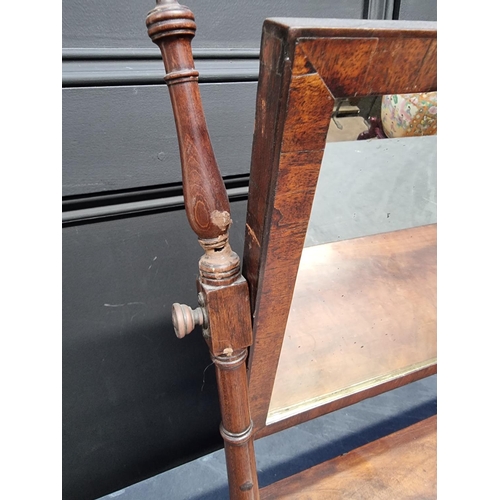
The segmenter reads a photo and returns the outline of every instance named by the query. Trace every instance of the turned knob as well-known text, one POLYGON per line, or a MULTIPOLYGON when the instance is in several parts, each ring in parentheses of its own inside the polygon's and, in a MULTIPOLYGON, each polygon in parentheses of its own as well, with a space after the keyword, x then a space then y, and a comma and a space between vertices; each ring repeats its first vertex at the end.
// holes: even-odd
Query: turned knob
POLYGON ((206 323, 203 308, 199 307, 193 310, 192 308, 184 304, 174 303, 172 307, 172 321, 175 333, 178 338, 183 338, 194 330, 195 326, 199 325, 202 326, 206 323))

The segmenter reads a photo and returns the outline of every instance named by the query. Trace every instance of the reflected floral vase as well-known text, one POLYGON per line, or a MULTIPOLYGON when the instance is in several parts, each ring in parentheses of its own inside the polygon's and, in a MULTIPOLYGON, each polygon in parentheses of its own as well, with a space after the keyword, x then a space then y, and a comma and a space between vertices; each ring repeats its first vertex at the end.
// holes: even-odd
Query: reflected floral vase
POLYGON ((432 135, 437 134, 437 92, 429 92, 425 93, 401 94, 386 95, 382 96, 381 109, 381 118, 383 130, 386 136, 390 138, 432 135))

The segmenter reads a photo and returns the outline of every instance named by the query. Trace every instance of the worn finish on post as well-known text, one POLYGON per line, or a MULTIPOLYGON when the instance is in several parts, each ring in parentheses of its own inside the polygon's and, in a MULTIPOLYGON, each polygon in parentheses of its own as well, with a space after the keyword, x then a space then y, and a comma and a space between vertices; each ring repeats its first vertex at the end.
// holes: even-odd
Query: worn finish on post
POLYGON ((239 349, 224 355, 213 355, 212 359, 216 367, 217 378, 222 415, 221 434, 225 441, 226 463, 229 480, 230 499, 254 499, 259 498, 253 439, 253 426, 247 406, 234 404, 235 399, 248 400, 246 362, 248 349, 239 349))
POLYGON ((213 152, 203 111, 198 84, 198 73, 195 69, 191 49, 191 40, 195 33, 196 26, 192 12, 174 0, 157 0, 156 8, 148 14, 146 22, 149 35, 160 48, 167 74, 165 80, 168 85, 177 129, 182 168, 184 199, 189 222, 205 252, 199 263, 198 294, 199 308, 192 312, 189 308, 175 303, 173 319, 176 333, 181 338, 198 324, 203 326, 203 333, 216 368, 222 419, 220 431, 224 440, 231 500, 254 500, 259 498, 253 443, 253 426, 250 416, 247 386, 246 359, 252 336, 249 294, 246 280, 241 275, 239 258, 229 245, 228 233, 231 222, 228 198, 213 152))
MULTIPOLYGON (((249 194, 243 268, 243 273, 249 283, 253 317, 254 344, 249 358, 251 412, 257 432, 261 435, 268 434, 271 429, 266 429, 266 420, 287 321, 325 145, 326 137, 335 100, 342 97, 430 91, 436 89, 436 23, 405 23, 398 21, 368 21, 305 19, 269 19, 264 22, 249 194)), ((365 398, 374 394, 372 389, 364 393, 365 398)))

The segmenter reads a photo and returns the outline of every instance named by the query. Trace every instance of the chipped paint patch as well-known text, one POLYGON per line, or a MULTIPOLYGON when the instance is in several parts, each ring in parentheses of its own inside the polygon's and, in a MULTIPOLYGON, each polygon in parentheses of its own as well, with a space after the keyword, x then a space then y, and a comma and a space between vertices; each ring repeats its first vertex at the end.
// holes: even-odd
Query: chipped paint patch
POLYGON ((221 229, 221 230, 225 230, 232 222, 230 215, 227 211, 219 212, 221 211, 215 210, 211 213, 211 222, 221 229))

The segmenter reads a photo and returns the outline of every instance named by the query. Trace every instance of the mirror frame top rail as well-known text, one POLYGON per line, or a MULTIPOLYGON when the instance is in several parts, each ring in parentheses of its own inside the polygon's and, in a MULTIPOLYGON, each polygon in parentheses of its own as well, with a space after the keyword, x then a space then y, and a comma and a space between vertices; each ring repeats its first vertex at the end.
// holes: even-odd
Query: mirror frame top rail
POLYGON ((249 393, 251 414, 258 438, 437 372, 436 364, 267 426, 266 421, 288 316, 325 146, 326 137, 336 98, 435 91, 437 87, 437 22, 378 21, 366 20, 273 18, 265 21, 261 43, 260 66, 243 261, 243 273, 250 287, 254 340, 249 359, 249 393))

